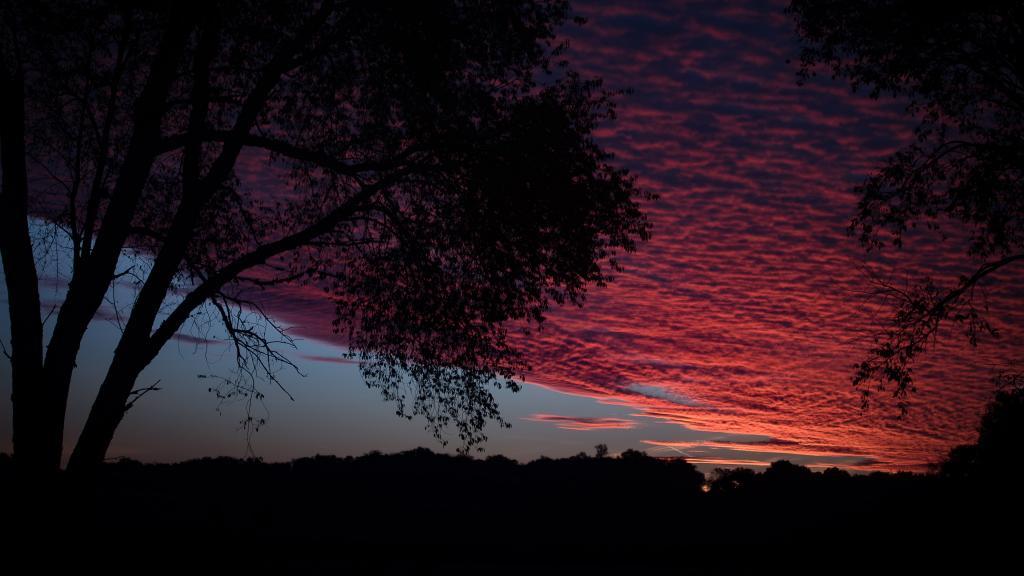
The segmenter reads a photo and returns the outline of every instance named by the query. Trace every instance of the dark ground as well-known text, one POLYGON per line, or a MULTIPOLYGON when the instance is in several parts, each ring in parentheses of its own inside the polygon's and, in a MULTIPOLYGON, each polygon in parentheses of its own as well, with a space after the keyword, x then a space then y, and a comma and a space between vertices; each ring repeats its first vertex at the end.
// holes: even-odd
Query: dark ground
POLYGON ((834 468, 818 474, 781 460, 762 473, 742 469, 705 477, 686 461, 657 459, 632 450, 617 458, 578 457, 521 464, 497 456, 486 460, 440 455, 421 449, 393 455, 370 454, 359 458, 314 457, 278 464, 222 458, 161 465, 124 461, 105 465, 100 476, 84 486, 62 479, 48 510, 16 497, 16 481, 10 457, 0 456, 0 480, 11 519, 5 523, 13 555, 27 556, 34 566, 76 569, 90 566, 133 573, 215 571, 235 573, 533 573, 539 569, 602 572, 618 567, 645 567, 644 572, 770 573, 800 571, 909 571, 967 563, 977 569, 1008 560, 1018 563, 1022 532, 1021 500, 1015 483, 968 477, 948 468, 933 475, 891 474, 852 475, 834 468))

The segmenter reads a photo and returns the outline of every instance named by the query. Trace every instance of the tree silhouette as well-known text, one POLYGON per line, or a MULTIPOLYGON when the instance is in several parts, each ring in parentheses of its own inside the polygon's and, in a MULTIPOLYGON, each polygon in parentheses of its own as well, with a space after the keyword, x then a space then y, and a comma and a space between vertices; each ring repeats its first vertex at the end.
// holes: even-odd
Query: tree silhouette
POLYGON ((1024 381, 1019 374, 1004 374, 997 378, 998 391, 986 408, 978 428, 978 439, 974 444, 962 445, 953 448, 940 466, 940 472, 944 477, 987 483, 1008 492, 1016 492, 1016 485, 1024 472, 1024 466, 1018 457, 1024 442, 1024 381))
POLYGON ((1020 171, 1024 154, 1024 72, 1022 24, 1024 9, 1019 3, 950 3, 925 7, 916 2, 865 0, 793 0, 789 6, 802 42, 800 73, 805 80, 821 68, 849 80, 854 89, 866 88, 874 99, 886 93, 907 98, 907 113, 919 119, 914 141, 889 157, 881 168, 854 190, 862 197, 849 229, 867 250, 877 250, 890 243, 899 248, 908 229, 920 226, 944 232, 951 227, 968 235, 966 256, 974 271, 944 282, 926 277, 906 287, 881 282, 881 291, 893 308, 889 326, 855 371, 854 384, 878 383, 878 389, 890 387, 902 403, 914 386, 912 363, 933 344, 942 323, 960 325, 973 346, 982 334, 997 335, 979 289, 1007 267, 1024 259, 1024 193, 1020 171))
POLYGON ((69 470, 89 470, 101 461, 124 413, 143 392, 135 380, 168 340, 203 313, 223 324, 235 351, 238 369, 226 393, 257 394, 255 383, 291 362, 273 346, 288 339, 260 308, 259 291, 290 282, 320 287, 336 307, 335 326, 367 377, 406 416, 423 415, 440 440, 444 429, 454 425, 465 448, 481 441, 487 420, 502 420, 489 386, 515 388, 528 365, 507 338, 511 320, 527 328, 541 322, 550 304, 582 304, 588 286, 606 281, 617 251, 632 249, 649 231, 638 201, 648 197, 593 139, 595 126, 614 117, 614 94, 574 72, 554 34, 571 13, 566 1, 392 3, 320 0, 277 2, 226 0, 189 11, 165 2, 148 8, 108 0, 3 2, 0 40, 3 185, 1 252, 10 304, 15 458, 23 470, 54 471, 60 464, 68 389, 83 335, 114 282, 133 278, 138 290, 93 407, 68 463, 69 470), (73 256, 69 284, 45 348, 30 219, 54 222, 70 240, 73 256), (144 255, 129 268, 119 268, 119 260, 131 253, 144 255), (260 179, 242 174, 256 165, 260 179))

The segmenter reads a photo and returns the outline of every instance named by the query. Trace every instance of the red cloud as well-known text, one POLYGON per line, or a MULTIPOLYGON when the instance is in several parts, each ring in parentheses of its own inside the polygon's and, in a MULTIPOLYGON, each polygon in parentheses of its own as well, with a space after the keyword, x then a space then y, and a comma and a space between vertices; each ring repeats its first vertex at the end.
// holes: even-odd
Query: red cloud
MULTIPOLYGON (((913 124, 902 115, 903 103, 850 94, 846 86, 824 80, 796 86, 792 24, 782 11, 785 2, 740 4, 664 2, 651 0, 624 7, 612 2, 581 2, 575 7, 590 23, 570 30, 570 56, 588 73, 602 76, 609 88, 633 88, 620 107, 618 120, 600 133, 603 142, 661 199, 646 206, 653 223, 653 238, 636 253, 619 258, 625 269, 607 288, 593 290, 585 307, 553 310, 543 331, 517 342, 534 364, 528 380, 562 391, 635 407, 638 414, 696 430, 788 439, 807 453, 865 455, 876 468, 918 468, 942 457, 951 446, 973 440, 981 408, 991 395, 990 375, 1009 360, 1024 357, 1022 294, 996 284, 988 289, 988 304, 1004 337, 972 349, 952 331, 916 370, 920 385, 905 419, 885 402, 862 412, 859 393, 849 385, 853 365, 870 345, 882 312, 864 296, 868 270, 892 275, 891 270, 956 280, 963 245, 911 236, 903 252, 886 251, 869 259, 845 230, 858 200, 849 190, 879 165, 880 159, 911 140, 913 124)), ((331 307, 314 288, 276 292, 269 308, 303 334, 338 343, 330 328, 331 307)), ((628 420, 536 415, 535 419, 583 430, 633 426, 628 420)))

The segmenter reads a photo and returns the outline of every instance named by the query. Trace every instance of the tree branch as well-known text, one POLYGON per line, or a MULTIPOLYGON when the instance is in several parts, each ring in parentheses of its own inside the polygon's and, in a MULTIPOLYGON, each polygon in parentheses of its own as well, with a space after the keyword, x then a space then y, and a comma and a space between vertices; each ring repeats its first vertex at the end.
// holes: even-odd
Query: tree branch
POLYGON ((207 299, 218 293, 224 286, 246 270, 266 262, 271 258, 304 245, 308 242, 330 231, 339 223, 353 216, 365 206, 376 193, 391 184, 390 178, 364 187, 357 194, 315 223, 300 231, 261 246, 238 258, 219 270, 204 281, 184 298, 153 334, 150 340, 150 353, 153 357, 159 350, 176 332, 193 311, 207 299))
MULTIPOLYGON (((355 177, 370 172, 386 169, 388 164, 376 162, 347 163, 327 153, 302 147, 292 143, 263 135, 248 134, 241 138, 242 146, 261 149, 293 160, 315 164, 340 175, 355 177)), ((232 132, 224 131, 208 130, 200 134, 192 132, 174 135, 164 139, 161 143, 160 153, 167 153, 187 146, 196 141, 224 143, 235 136, 232 132)), ((409 147, 396 158, 400 160, 409 158, 419 148, 409 147)))
MULTIPOLYGON (((1024 254, 1016 254, 983 264, 970 276, 961 278, 959 284, 939 297, 930 282, 919 288, 904 290, 883 282, 879 282, 886 294, 894 294, 899 302, 892 322, 892 326, 870 351, 869 358, 859 363, 852 379, 854 386, 876 379, 880 390, 888 383, 894 383, 893 397, 901 398, 914 389, 911 366, 917 355, 925 351, 936 336, 940 325, 954 314, 957 322, 969 322, 968 333, 971 343, 975 345, 978 331, 987 331, 995 335, 995 330, 975 309, 970 295, 981 280, 1005 266, 1024 259, 1024 254), (963 306, 968 306, 965 312, 957 312, 963 306), (966 296, 969 302, 962 302, 966 296)), ((869 390, 862 390, 863 400, 866 405, 869 390)), ((901 404, 901 410, 906 410, 905 404, 901 404)))

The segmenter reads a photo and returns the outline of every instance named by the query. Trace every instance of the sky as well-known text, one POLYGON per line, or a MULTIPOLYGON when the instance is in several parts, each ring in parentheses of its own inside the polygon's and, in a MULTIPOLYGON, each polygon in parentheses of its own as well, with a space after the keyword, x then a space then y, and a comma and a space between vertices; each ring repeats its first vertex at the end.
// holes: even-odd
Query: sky
MULTIPOLYGON (((651 240, 621 259, 624 269, 607 287, 592 289, 584 307, 555 309, 540 332, 517 342, 533 365, 522 392, 496 394, 510 429, 490 428, 483 454, 502 454, 522 460, 571 455, 603 443, 614 453, 632 448, 660 456, 683 456, 704 468, 765 465, 780 458, 815 467, 839 466, 852 470, 923 470, 954 445, 973 440, 981 409, 993 393, 992 376, 1023 358, 1020 274, 985 289, 1001 337, 971 348, 956 330, 947 330, 917 369, 919 389, 909 397, 909 411, 903 418, 886 392, 876 394, 866 411, 850 382, 854 363, 863 358, 885 316, 869 293, 869 271, 898 282, 925 274, 950 282, 969 269, 956 237, 942 241, 923 232, 911 234, 903 250, 869 255, 845 232, 858 198, 850 189, 911 137, 914 121, 903 114, 903 102, 854 93, 842 82, 820 77, 800 87, 796 81, 797 40, 780 2, 575 2, 573 6, 588 24, 566 27, 570 58, 583 73, 603 77, 608 88, 632 90, 620 99, 618 119, 598 130, 599 141, 659 199, 644 204, 653 226, 651 240)), ((266 424, 252 439, 252 453, 270 461, 316 454, 358 455, 374 449, 389 452, 421 446, 450 451, 433 439, 421 420, 404 421, 345 360, 330 327, 331 309, 315 289, 294 288, 277 291, 267 299, 268 310, 300 339, 291 355, 304 374, 281 374, 286 391, 266 390, 266 424)), ((223 344, 207 345, 185 335, 170 344, 140 378, 140 384, 161 383, 129 412, 108 455, 169 462, 199 456, 247 454, 246 433, 238 427, 242 406, 222 403, 209 391, 211 376, 229 370, 223 344)), ((79 360, 68 418, 69 440, 81 426, 118 334, 112 304, 89 332, 79 360)), ((0 451, 10 451, 10 404, 0 409, 0 451)), ((255 162, 239 174, 243 181, 263 186, 269 177, 255 162)), ((43 298, 58 302, 62 289, 53 263, 43 298)), ((0 392, 9 395, 9 365, 0 362, 0 392)), ((5 314, 0 337, 9 332, 5 314)))

